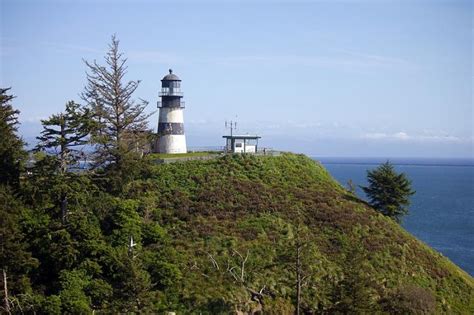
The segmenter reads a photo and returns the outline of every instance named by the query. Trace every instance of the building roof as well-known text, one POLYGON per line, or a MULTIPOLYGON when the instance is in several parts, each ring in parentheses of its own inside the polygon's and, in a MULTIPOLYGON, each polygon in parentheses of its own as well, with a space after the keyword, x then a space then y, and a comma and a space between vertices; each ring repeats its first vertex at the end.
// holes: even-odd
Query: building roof
POLYGON ((223 138, 230 139, 257 139, 261 138, 260 136, 256 135, 224 135, 223 138))
POLYGON ((167 74, 167 75, 163 77, 162 81, 181 81, 181 80, 177 75, 173 74, 173 73, 172 69, 169 69, 169 74, 167 74))

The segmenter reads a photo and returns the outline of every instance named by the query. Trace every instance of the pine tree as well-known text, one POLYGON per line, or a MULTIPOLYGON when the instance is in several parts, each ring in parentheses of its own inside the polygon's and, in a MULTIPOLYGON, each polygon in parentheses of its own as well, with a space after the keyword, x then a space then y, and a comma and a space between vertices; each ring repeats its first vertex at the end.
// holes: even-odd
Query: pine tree
POLYGON ((407 214, 410 203, 409 197, 416 193, 411 188, 411 182, 404 173, 397 174, 392 164, 388 161, 374 170, 367 171, 368 186, 362 188, 369 198, 371 206, 375 208, 376 210, 400 223, 401 221, 401 217, 407 214))
POLYGON ((69 168, 77 164, 83 156, 83 146, 89 142, 88 137, 92 128, 92 119, 89 109, 83 108, 78 104, 73 101, 69 101, 66 105, 64 112, 52 116, 45 120, 42 120, 43 130, 38 138, 39 141, 36 150, 45 150, 56 155, 60 163, 60 173, 63 174, 67 172, 69 168))
MULTIPOLYGON (((68 196, 69 186, 75 175, 70 174, 70 169, 78 164, 79 160, 83 155, 83 146, 88 143, 88 138, 92 125, 91 115, 88 109, 81 108, 79 104, 69 101, 66 105, 65 111, 61 113, 54 115, 45 120, 42 120, 43 128, 41 135, 36 138, 40 141, 34 150, 43 150, 55 157, 53 164, 49 163, 48 166, 52 172, 44 175, 55 177, 60 186, 60 200, 61 216, 63 224, 65 223, 67 218, 68 196), (57 170, 54 169, 54 165, 57 165, 57 170)), ((39 163, 38 166, 44 165, 39 163)))
POLYGON ((19 181, 20 175, 26 155, 25 151, 23 149, 24 144, 20 137, 17 136, 18 122, 18 117, 19 111, 14 109, 11 104, 11 100, 15 97, 6 93, 11 89, 9 88, 0 88, 0 184, 6 184, 16 189, 19 187, 19 181))
POLYGON ((105 59, 106 65, 101 65, 96 62, 85 62, 88 69, 87 84, 82 96, 94 113, 97 126, 93 139, 97 146, 97 150, 95 158, 96 166, 104 166, 112 164, 117 168, 121 169, 128 158, 136 153, 142 153, 148 144, 148 133, 147 120, 149 116, 144 112, 148 103, 141 99, 138 103, 131 98, 139 85, 140 81, 132 81, 124 82, 124 77, 127 72, 126 59, 119 50, 119 41, 114 34, 105 59))

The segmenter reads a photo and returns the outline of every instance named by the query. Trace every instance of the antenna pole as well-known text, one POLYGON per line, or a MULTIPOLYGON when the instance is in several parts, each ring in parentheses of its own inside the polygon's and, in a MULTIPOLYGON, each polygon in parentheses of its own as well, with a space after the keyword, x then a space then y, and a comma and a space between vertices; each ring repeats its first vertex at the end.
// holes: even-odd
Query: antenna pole
POLYGON ((233 136, 233 132, 235 128, 236 129, 237 122, 235 122, 231 120, 230 122, 225 121, 225 128, 230 128, 230 135, 231 137, 233 136))

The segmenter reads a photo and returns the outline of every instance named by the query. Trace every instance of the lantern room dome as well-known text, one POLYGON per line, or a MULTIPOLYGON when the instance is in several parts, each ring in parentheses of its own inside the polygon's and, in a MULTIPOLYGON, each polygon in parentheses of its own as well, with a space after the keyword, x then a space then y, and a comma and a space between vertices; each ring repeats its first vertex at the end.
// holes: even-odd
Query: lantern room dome
POLYGON ((172 69, 169 69, 169 74, 167 74, 167 75, 163 77, 162 81, 181 81, 181 80, 177 75, 173 74, 173 73, 172 69))

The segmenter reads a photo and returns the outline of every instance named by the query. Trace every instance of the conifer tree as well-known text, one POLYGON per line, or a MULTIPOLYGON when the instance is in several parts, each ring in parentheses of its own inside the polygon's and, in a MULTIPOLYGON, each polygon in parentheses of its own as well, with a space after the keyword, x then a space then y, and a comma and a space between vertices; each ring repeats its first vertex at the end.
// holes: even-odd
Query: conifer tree
POLYGON ((15 97, 6 93, 11 89, 9 88, 0 88, 0 184, 6 184, 15 188, 19 188, 19 180, 20 174, 26 155, 25 151, 23 149, 24 144, 20 137, 16 134, 18 127, 18 117, 19 111, 14 109, 11 104, 11 100, 15 97))
POLYGON ((38 261, 34 258, 28 250, 28 245, 26 241, 20 225, 22 212, 24 208, 23 204, 15 198, 12 189, 6 185, 0 184, 0 258, 1 278, 2 306, 0 306, 0 313, 10 314, 22 311, 18 307, 21 303, 18 297, 30 289, 28 281, 27 273, 38 266, 38 261))
POLYGON ((69 184, 75 175, 69 174, 70 167, 76 166, 83 154, 83 146, 88 142, 88 138, 92 125, 91 115, 89 110, 81 107, 73 101, 69 101, 66 105, 65 111, 61 113, 53 115, 46 120, 42 120, 43 128, 41 135, 36 138, 40 141, 34 150, 43 150, 55 157, 51 171, 54 173, 49 176, 57 176, 57 181, 60 185, 60 201, 61 216, 63 224, 66 222, 69 184), (56 163, 57 169, 53 169, 56 163))
POLYGON ((132 97, 139 85, 140 81, 132 81, 124 82, 124 77, 127 72, 126 59, 119 50, 119 41, 114 34, 105 59, 105 65, 101 65, 95 61, 91 62, 84 61, 88 69, 87 78, 87 84, 82 96, 94 113, 97 124, 93 139, 97 147, 95 159, 96 166, 114 165, 118 169, 122 168, 126 160, 136 153, 142 153, 148 142, 148 134, 147 120, 149 116, 145 112, 148 102, 141 99, 137 103, 132 97))
POLYGON ((43 130, 38 138, 39 142, 36 149, 49 151, 57 156, 60 163, 60 173, 63 174, 67 172, 68 168, 78 163, 83 154, 83 146, 89 142, 88 137, 92 128, 92 124, 91 115, 89 109, 83 108, 78 104, 73 101, 69 101, 65 107, 65 111, 61 113, 53 115, 46 120, 42 120, 43 130))
POLYGON ((376 210, 400 223, 401 221, 401 217, 407 214, 410 201, 409 197, 416 193, 411 188, 411 182, 404 173, 398 174, 391 163, 388 161, 374 170, 370 170, 367 172, 368 186, 362 188, 369 198, 371 206, 375 208, 376 210))

